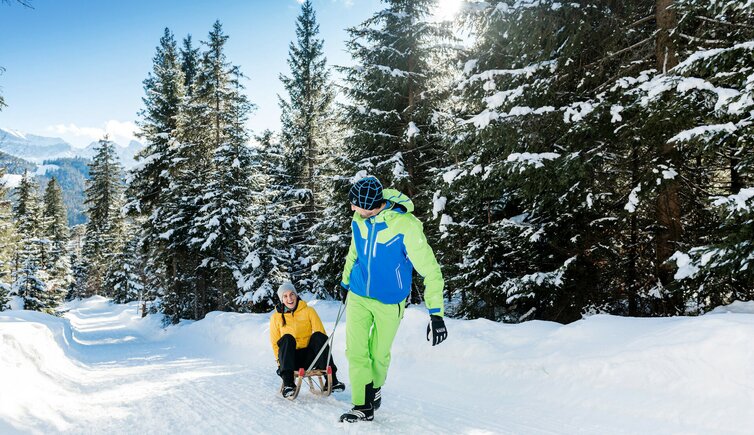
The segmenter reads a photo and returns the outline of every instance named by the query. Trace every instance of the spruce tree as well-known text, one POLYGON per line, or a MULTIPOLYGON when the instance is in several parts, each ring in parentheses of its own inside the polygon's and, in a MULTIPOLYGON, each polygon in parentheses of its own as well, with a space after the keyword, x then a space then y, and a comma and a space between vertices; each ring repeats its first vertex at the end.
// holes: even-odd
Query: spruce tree
POLYGON ((248 220, 248 212, 242 208, 248 203, 231 205, 239 211, 236 216, 226 216, 221 223, 219 215, 227 205, 218 203, 234 190, 246 201, 249 187, 248 176, 243 169, 249 160, 243 121, 251 108, 240 92, 240 83, 236 68, 227 61, 224 48, 228 38, 223 32, 221 24, 216 22, 205 44, 208 48, 203 52, 190 95, 183 106, 178 119, 178 140, 176 144, 173 169, 174 177, 166 203, 170 216, 171 228, 166 236, 173 261, 173 288, 166 290, 162 310, 174 321, 183 318, 201 319, 209 310, 230 309, 240 292, 238 285, 246 279, 233 270, 248 254, 242 246, 248 242, 242 239, 230 247, 233 258, 226 258, 229 254, 215 241, 222 235, 214 230, 220 227, 224 241, 229 241, 226 232, 235 227, 243 237, 248 220), (212 193, 208 192, 208 186, 212 186, 212 193))
POLYGON ((13 209, 14 218, 17 224, 20 239, 17 248, 14 261, 13 280, 11 295, 19 297, 23 300, 24 309, 51 312, 57 304, 54 295, 47 292, 47 285, 48 275, 45 269, 48 258, 48 241, 44 238, 44 231, 42 219, 42 207, 38 193, 38 185, 31 175, 26 171, 15 191, 16 203, 13 209))
POLYGON ((89 220, 86 225, 86 233, 82 249, 82 254, 86 271, 86 282, 83 296, 89 296, 96 294, 107 295, 103 283, 107 271, 114 260, 115 255, 120 251, 124 238, 123 218, 122 211, 124 203, 123 194, 124 190, 122 168, 115 153, 114 143, 105 136, 95 149, 96 154, 89 166, 90 177, 85 192, 85 203, 88 207, 87 212, 89 220))
MULTIPOLYGON (((751 152, 754 134, 750 126, 754 104, 754 89, 751 85, 750 71, 754 66, 752 59, 754 34, 754 5, 743 2, 680 0, 675 5, 680 20, 677 29, 680 63, 668 74, 677 84, 674 91, 681 94, 673 99, 683 101, 693 124, 675 127, 671 140, 684 158, 680 162, 681 197, 687 211, 684 215, 684 241, 672 258, 680 268, 674 276, 680 281, 688 310, 695 312, 705 311, 719 305, 752 298, 754 276, 751 272, 751 260, 753 255, 751 223, 753 215, 754 159, 751 152)), ((678 109, 671 106, 668 111, 678 109)))
POLYGON ((51 290, 58 293, 62 296, 66 289, 70 280, 70 261, 67 249, 67 245, 69 241, 69 233, 67 215, 63 199, 62 189, 54 177, 46 185, 43 201, 43 212, 44 236, 49 242, 49 252, 47 269, 49 274, 51 290))
MULTIPOLYGON (((6 307, 9 301, 9 297, 11 277, 14 262, 13 259, 18 241, 18 235, 12 217, 12 207, 10 202, 7 198, 8 192, 4 182, 0 181, 0 312, 6 307)), ((5 173, 5 168, 0 167, 0 180, 2 180, 5 173)))
MULTIPOLYGON (((137 157, 138 166, 131 171, 127 190, 128 204, 127 208, 137 224, 141 239, 139 245, 144 249, 145 269, 149 290, 148 299, 156 298, 165 293, 167 287, 173 285, 170 272, 173 267, 173 253, 168 250, 169 235, 174 223, 170 220, 171 213, 166 206, 169 188, 175 174, 174 168, 174 154, 171 147, 176 143, 178 113, 185 96, 186 83, 182 65, 185 60, 183 54, 179 55, 175 40, 170 30, 166 28, 158 46, 153 61, 153 68, 144 83, 145 97, 143 97, 144 107, 139 113, 140 136, 147 144, 137 157)), ((190 46, 190 37, 186 43, 190 46)))
POLYGON ((605 0, 588 5, 547 1, 532 3, 492 2, 469 17, 477 42, 460 58, 462 72, 450 101, 454 117, 458 119, 447 138, 452 163, 441 172, 433 198, 433 214, 440 229, 440 259, 447 267, 447 287, 453 300, 451 311, 466 315, 510 321, 539 318, 569 321, 580 318, 591 307, 619 309, 622 301, 615 303, 610 266, 620 259, 613 243, 613 212, 618 208, 613 196, 615 177, 603 171, 612 157, 608 141, 603 138, 614 130, 609 121, 586 129, 581 121, 593 112, 596 97, 630 71, 625 65, 640 69, 651 41, 639 32, 625 30, 646 24, 647 5, 605 0))
POLYGON ((145 281, 144 270, 144 259, 140 245, 141 239, 136 236, 131 236, 123 246, 121 250, 114 256, 106 275, 104 287, 108 289, 108 293, 112 296, 113 302, 122 304, 143 299, 143 294, 145 281))
POLYGON ((318 38, 319 28, 311 1, 307 0, 303 4, 296 23, 297 40, 289 45, 288 63, 291 75, 279 75, 288 95, 279 97, 281 112, 281 137, 285 151, 285 165, 288 178, 288 186, 284 199, 289 204, 287 208, 292 279, 302 288, 323 294, 322 283, 316 280, 311 268, 315 260, 314 250, 317 243, 317 232, 311 230, 315 223, 321 219, 322 204, 328 200, 322 188, 323 182, 320 170, 323 161, 322 149, 327 139, 333 95, 323 50, 323 40, 318 38))
POLYGON ((243 264, 250 251, 250 240, 253 230, 249 205, 254 202, 254 194, 260 190, 254 187, 251 170, 253 166, 253 156, 248 144, 249 137, 245 125, 250 111, 253 107, 242 92, 241 75, 236 66, 222 73, 227 75, 225 86, 214 91, 224 97, 215 107, 222 107, 222 111, 215 113, 214 127, 220 126, 221 130, 216 137, 220 140, 211 144, 214 148, 212 165, 213 175, 204 189, 201 207, 193 225, 194 243, 198 245, 203 259, 200 267, 212 281, 208 283, 216 301, 212 305, 213 309, 229 310, 233 308, 234 301, 243 294, 247 283, 247 272, 243 264))
POLYGON ((192 95, 193 85, 196 77, 199 60, 199 48, 194 48, 192 44, 192 39, 191 35, 187 35, 183 40, 183 44, 180 50, 180 61, 181 67, 184 77, 184 88, 188 95, 192 95))
POLYGON ((384 185, 399 189, 417 203, 417 211, 420 215, 426 211, 431 195, 423 190, 432 162, 440 151, 435 127, 432 121, 438 93, 433 92, 433 82, 439 77, 440 65, 435 61, 440 60, 449 36, 439 25, 426 21, 433 1, 390 0, 386 1, 387 7, 356 27, 348 29, 350 38, 345 44, 356 62, 356 66, 340 69, 345 73, 346 93, 350 100, 344 108, 345 123, 353 132, 344 140, 348 156, 355 166, 354 172, 369 173, 378 177, 384 185))
POLYGON ((286 191, 287 176, 284 164, 284 151, 280 142, 270 130, 266 130, 255 139, 258 144, 254 150, 253 166, 249 170, 254 173, 254 183, 261 189, 254 197, 251 205, 253 224, 253 231, 249 238, 249 253, 244 262, 244 266, 248 273, 244 294, 235 301, 242 311, 267 312, 277 304, 276 290, 280 284, 291 279, 289 271, 290 259, 288 248, 288 227, 285 210, 285 204, 282 200, 286 191))

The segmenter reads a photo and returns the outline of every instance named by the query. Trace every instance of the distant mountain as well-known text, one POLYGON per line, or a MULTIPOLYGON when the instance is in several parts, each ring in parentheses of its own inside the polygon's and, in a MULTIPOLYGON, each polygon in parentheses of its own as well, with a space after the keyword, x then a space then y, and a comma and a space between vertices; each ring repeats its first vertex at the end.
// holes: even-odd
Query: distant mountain
POLYGON ((56 138, 46 137, 23 133, 15 130, 0 128, 0 151, 33 162, 41 162, 46 159, 50 158, 67 157, 75 157, 72 146, 60 138, 56 138))
MULTIPOLYGON (((46 160, 81 157, 91 159, 95 154, 95 148, 99 142, 93 142, 83 149, 74 147, 60 138, 47 137, 24 133, 16 130, 5 128, 0 128, 0 151, 13 156, 35 163, 42 163, 46 160)), ((143 146, 139 141, 131 141, 126 148, 116 143, 115 148, 121 163, 127 169, 132 168, 135 164, 134 156, 143 146)))
POLYGON ((65 158, 46 160, 40 165, 0 152, 0 166, 7 168, 5 174, 0 181, 9 189, 8 193, 11 200, 15 201, 14 189, 19 183, 25 170, 33 174, 40 186, 40 197, 48 182, 53 178, 57 180, 61 187, 63 195, 63 201, 66 207, 69 226, 86 223, 84 200, 85 181, 89 178, 89 159, 79 158, 65 158))

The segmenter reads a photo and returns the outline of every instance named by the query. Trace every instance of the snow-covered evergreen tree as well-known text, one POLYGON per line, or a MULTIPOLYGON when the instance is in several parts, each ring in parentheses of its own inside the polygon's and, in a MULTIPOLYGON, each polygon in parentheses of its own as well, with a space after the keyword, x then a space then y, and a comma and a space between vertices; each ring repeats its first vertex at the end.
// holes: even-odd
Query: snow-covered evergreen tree
POLYGON ((182 46, 180 49, 180 61, 181 67, 184 77, 184 89, 188 95, 192 95, 193 86, 196 76, 199 60, 199 48, 193 48, 192 39, 191 35, 187 35, 183 40, 182 46))
POLYGON ((43 235, 49 242, 47 265, 50 291, 57 292, 61 300, 71 279, 71 269, 70 260, 67 250, 67 245, 69 241, 69 232, 67 214, 63 200, 62 188, 54 177, 46 185, 43 201, 43 235))
POLYGON ((357 65, 340 69, 345 75, 346 93, 350 100, 344 108, 344 121, 350 131, 344 143, 348 156, 355 166, 352 175, 358 172, 377 176, 385 186, 397 188, 409 196, 417 205, 417 215, 427 214, 431 196, 425 185, 435 159, 441 150, 433 117, 439 94, 432 89, 443 66, 439 64, 449 36, 439 24, 426 21, 433 3, 429 0, 389 0, 384 10, 378 12, 357 27, 348 29, 350 37, 346 45, 357 65))
POLYGON ((15 191, 16 202, 12 212, 17 225, 19 237, 12 275, 13 282, 11 290, 11 296, 19 297, 23 302, 24 309, 51 312, 57 304, 56 295, 52 292, 48 292, 47 283, 49 276, 45 268, 49 258, 49 240, 44 238, 44 229, 42 217, 42 206, 38 193, 38 185, 31 174, 26 171, 15 191))
POLYGON ((88 221, 86 225, 86 233, 82 249, 83 263, 86 269, 86 283, 81 295, 88 296, 95 294, 103 294, 104 289, 103 282, 106 272, 114 260, 114 256, 120 251, 124 238, 124 230, 122 209, 124 205, 123 190, 123 171, 114 148, 114 143, 105 136, 95 149, 96 154, 89 166, 90 177, 85 191, 88 221))
POLYGON ((244 262, 244 268, 249 271, 244 294, 235 301, 242 311, 267 312, 277 303, 276 289, 282 282, 290 280, 290 260, 288 247, 288 227, 285 210, 286 204, 282 200, 286 190, 287 175, 283 164, 284 154, 282 145, 270 130, 266 130, 256 138, 257 145, 254 149, 253 167, 248 169, 253 172, 254 185, 259 187, 260 191, 256 194, 250 207, 253 221, 253 231, 250 236, 249 253, 244 262))
MULTIPOLYGON (((145 267, 149 293, 147 299, 155 299, 164 293, 167 286, 172 285, 169 271, 173 265, 173 253, 167 249, 168 241, 167 235, 173 227, 172 214, 166 206, 169 188, 174 175, 174 154, 173 149, 177 132, 177 117, 185 95, 185 75, 182 69, 183 63, 190 61, 183 54, 179 55, 175 40, 170 30, 166 28, 158 46, 153 61, 153 69, 144 82, 145 97, 143 97, 144 107, 139 114, 140 136, 147 144, 137 157, 138 165, 131 170, 127 192, 128 202, 127 208, 135 218, 141 237, 140 245, 144 249, 145 267)), ((190 37, 184 43, 190 48, 190 37)))
MULTIPOLYGON (((106 275, 104 286, 113 299, 114 303, 126 303, 142 299, 146 280, 144 272, 144 257, 140 246, 141 240, 138 236, 131 235, 123 246, 121 250, 114 256, 106 275)), ((133 234, 130 231, 126 234, 133 234)))
POLYGON ((447 285, 461 314, 514 321, 535 317, 569 321, 580 317, 586 306, 601 306, 614 296, 606 282, 611 277, 605 267, 621 258, 614 256, 615 245, 603 242, 612 229, 613 217, 605 216, 606 206, 615 210, 612 185, 616 181, 602 171, 611 151, 603 137, 612 130, 609 121, 598 126, 603 130, 583 128, 579 122, 593 111, 594 97, 631 70, 618 60, 633 68, 640 66, 651 41, 633 27, 646 25, 647 4, 628 4, 607 0, 588 4, 554 2, 490 2, 478 6, 469 18, 477 40, 461 58, 461 74, 450 103, 458 120, 449 136, 451 160, 434 195, 432 211, 443 237, 439 255, 446 267, 447 285))
POLYGON ((281 112, 281 139, 284 147, 288 189, 283 199, 287 204, 289 248, 291 261, 291 275, 299 287, 322 294, 322 284, 310 270, 316 260, 314 252, 319 234, 311 229, 321 216, 323 202, 331 200, 324 193, 320 170, 323 160, 322 149, 326 142, 332 115, 331 104, 334 96, 323 50, 324 41, 318 38, 319 28, 311 1, 307 0, 302 5, 301 12, 296 21, 297 40, 289 45, 288 61, 290 75, 279 75, 287 94, 279 97, 281 112))
POLYGON ((656 117, 672 112, 684 114, 687 122, 668 125, 669 140, 680 154, 678 171, 682 185, 681 196, 685 210, 683 243, 673 257, 679 268, 674 277, 680 280, 690 311, 702 311, 737 300, 747 300, 753 298, 754 278, 751 261, 754 257, 751 222, 754 217, 754 154, 750 151, 754 138, 754 85, 751 74, 754 64, 754 5, 749 2, 723 1, 677 0, 675 6, 679 24, 675 32, 678 43, 680 63, 663 77, 657 77, 648 82, 654 85, 638 95, 663 107, 656 117), (667 104, 669 98, 677 104, 667 104))
MULTIPOLYGON (((18 241, 18 236, 12 216, 12 207, 10 202, 7 198, 8 192, 4 182, 0 181, 0 312, 6 307, 9 301, 9 293, 11 289, 10 285, 14 262, 14 258, 18 241)), ((5 168, 0 167, 0 180, 2 180, 5 173, 5 168)))
POLYGON ((214 90, 197 88, 197 95, 208 91, 210 107, 222 108, 213 114, 208 129, 221 128, 213 137, 212 177, 208 180, 200 200, 202 205, 194 222, 192 230, 192 244, 198 247, 202 257, 199 271, 208 277, 208 291, 214 300, 208 308, 225 310, 232 309, 235 300, 245 292, 247 284, 247 274, 243 264, 250 251, 250 237, 253 231, 249 205, 254 202, 255 187, 252 180, 253 156, 248 144, 249 136, 245 126, 249 113, 253 107, 242 92, 241 75, 237 67, 227 70, 221 53, 222 47, 213 45, 224 41, 220 32, 210 35, 210 51, 214 56, 204 60, 198 83, 213 81, 222 85, 214 90), (219 71, 223 77, 213 75, 219 71), (219 96, 220 101, 211 101, 219 96))

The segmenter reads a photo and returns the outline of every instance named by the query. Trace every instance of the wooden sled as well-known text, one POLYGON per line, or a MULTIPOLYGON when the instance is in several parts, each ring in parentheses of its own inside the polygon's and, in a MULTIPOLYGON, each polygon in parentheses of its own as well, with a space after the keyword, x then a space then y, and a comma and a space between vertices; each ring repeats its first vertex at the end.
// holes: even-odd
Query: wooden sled
MULTIPOLYGON (((299 393, 304 380, 308 385, 310 390, 314 395, 326 397, 330 395, 332 391, 332 367, 328 366, 325 370, 316 369, 307 371, 303 368, 299 368, 298 372, 294 372, 295 392, 290 396, 285 398, 289 400, 295 400, 299 393)), ((283 390, 283 384, 280 388, 280 394, 283 390)))

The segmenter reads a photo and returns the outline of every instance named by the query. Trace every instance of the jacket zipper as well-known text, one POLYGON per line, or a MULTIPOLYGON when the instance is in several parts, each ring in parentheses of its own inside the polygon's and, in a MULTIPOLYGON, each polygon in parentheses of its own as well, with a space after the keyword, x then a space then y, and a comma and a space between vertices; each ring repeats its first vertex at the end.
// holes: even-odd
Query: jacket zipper
MULTIPOLYGON (((368 241, 367 252, 368 254, 371 250, 371 247, 374 239, 376 239, 376 227, 374 222, 373 217, 368 219, 371 221, 371 233, 368 241)), ((368 262, 367 267, 368 273, 366 289, 366 295, 368 298, 370 294, 371 272, 371 265, 372 255, 368 255, 368 262)))

